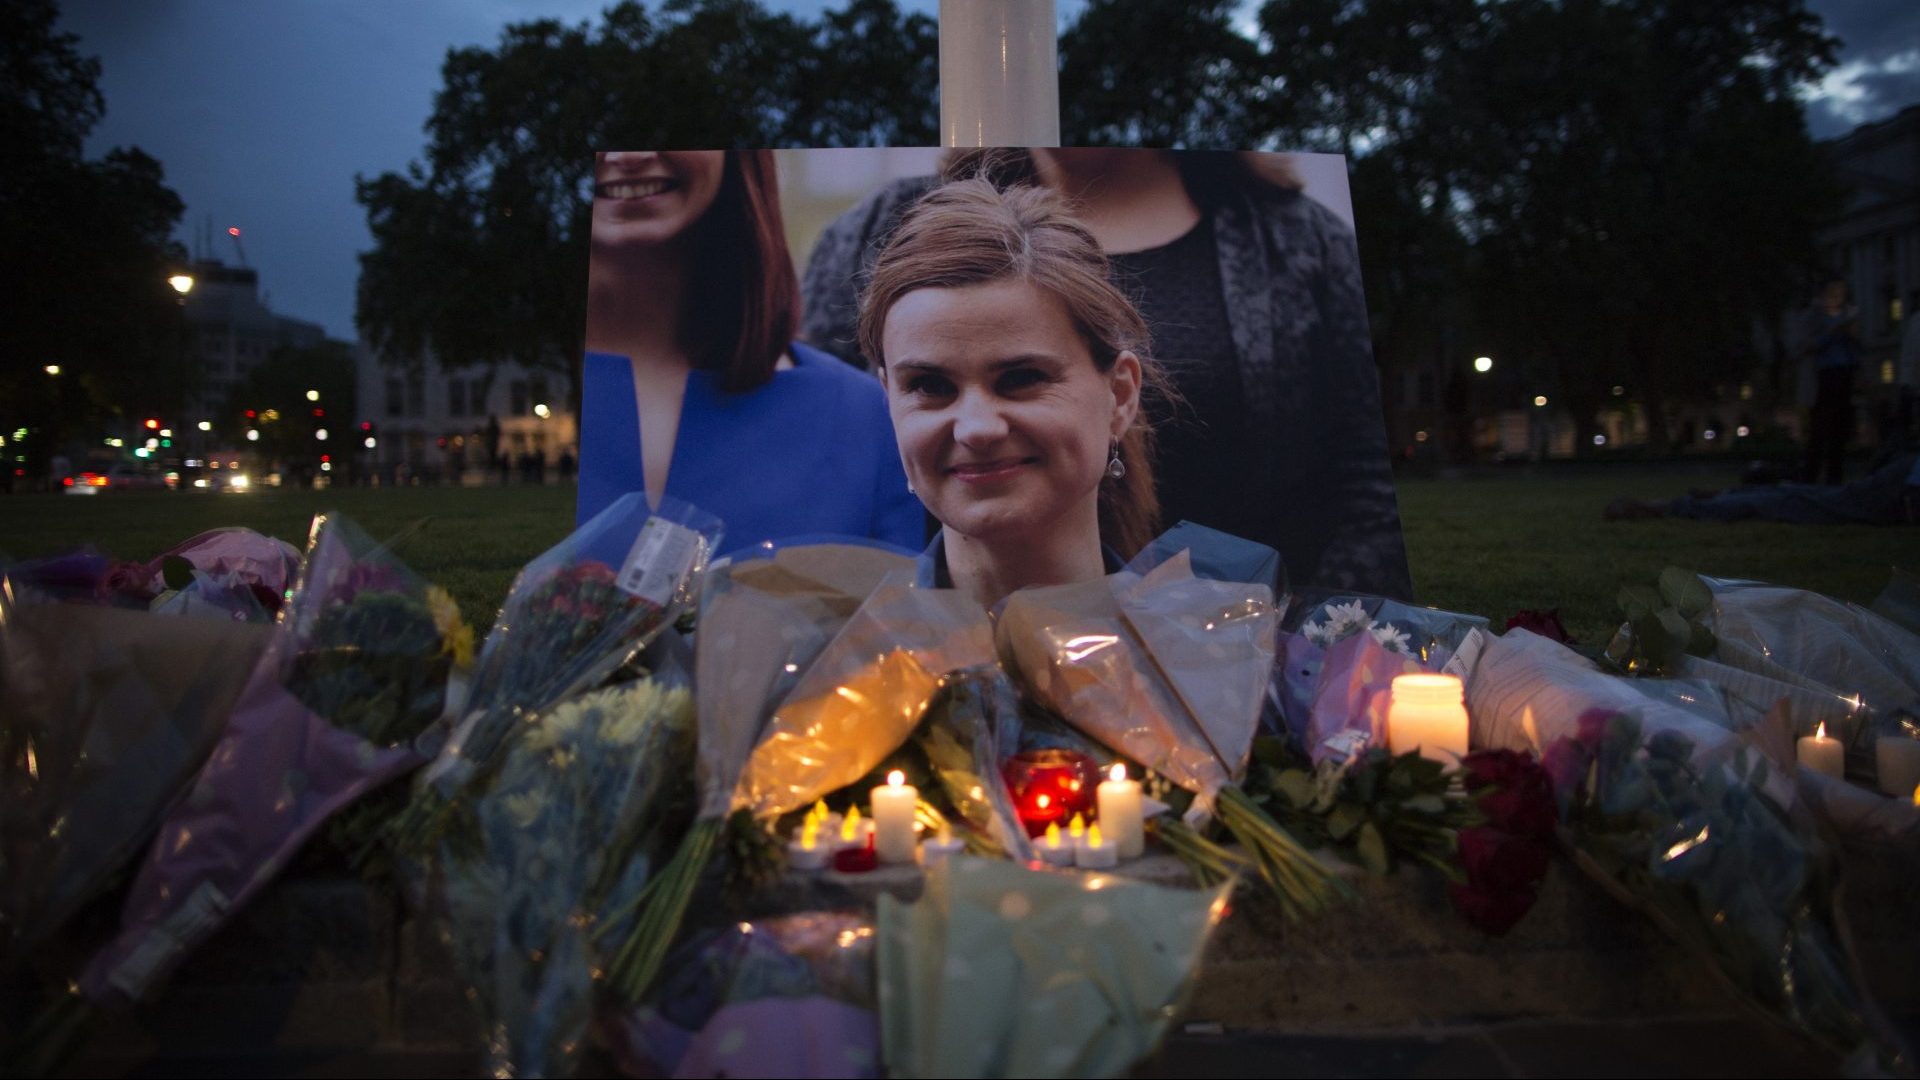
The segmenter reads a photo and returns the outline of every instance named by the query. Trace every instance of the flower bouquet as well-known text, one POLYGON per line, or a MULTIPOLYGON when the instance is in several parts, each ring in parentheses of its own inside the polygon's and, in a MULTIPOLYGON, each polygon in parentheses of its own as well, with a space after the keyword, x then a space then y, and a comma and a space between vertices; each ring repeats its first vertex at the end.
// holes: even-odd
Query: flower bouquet
POLYGON ((271 633, 265 626, 229 621, 183 620, 97 603, 91 586, 74 593, 82 603, 60 602, 9 572, 0 591, 0 967, 10 967, 90 901, 103 894, 136 857, 213 749, 271 633))
POLYGON ((571 698, 518 726, 486 790, 474 794, 475 843, 448 852, 438 865, 437 883, 454 951, 483 1017, 486 1072, 491 1075, 565 1075, 573 1072, 591 1018, 598 935, 622 926, 618 911, 630 905, 684 831, 692 801, 693 713, 691 692, 648 679, 571 698))
POLYGON ((709 515, 668 498, 650 510, 643 493, 624 496, 528 565, 519 574, 478 656, 461 722, 416 785, 413 800, 393 826, 395 847, 415 855, 429 852, 452 831, 472 835, 473 822, 454 818, 473 801, 462 797, 463 788, 484 783, 510 743, 513 729, 550 705, 599 684, 626 663, 695 602, 710 552, 719 541, 722 526, 709 515))
POLYGON ((387 550, 339 515, 320 515, 314 522, 305 561, 276 633, 255 667, 216 746, 185 799, 168 817, 127 901, 121 932, 92 960, 80 982, 87 999, 112 1005, 139 999, 264 886, 327 819, 365 794, 423 762, 412 741, 443 715, 445 683, 464 628, 449 597, 420 581, 387 550))
MULTIPOLYGON (((670 863, 647 885, 632 924, 607 965, 610 984, 629 1003, 641 1002, 678 934, 694 889, 720 848, 729 816, 743 805, 735 798, 742 776, 774 712, 869 595, 884 580, 911 567, 905 555, 876 547, 846 543, 759 549, 754 557, 736 561, 710 573, 702 594, 695 657, 695 690, 698 721, 698 809, 696 818, 670 863)), ((903 664, 891 676, 876 672, 876 679, 895 677, 915 681, 910 666, 903 664)), ((758 781, 774 791, 782 786, 777 778, 758 781)))
POLYGON ((1862 989, 1834 908, 1836 866, 1826 845, 1767 793, 1770 768, 1763 756, 1743 746, 1730 755, 1704 759, 1688 736, 1672 729, 1648 734, 1637 716, 1594 709, 1580 716, 1574 732, 1555 741, 1544 756, 1576 861, 1600 883, 1649 915, 1674 940, 1712 961, 1715 972, 1750 1003, 1862 1066, 1891 1069, 1903 1051, 1862 989))
MULTIPOLYGON (((1142 572, 1130 570, 1091 582, 1019 590, 1005 599, 996 628, 996 644, 1003 661, 1039 703, 1097 741, 1197 795, 1186 817, 1192 826, 1215 816, 1241 843, 1257 873, 1290 917, 1320 910, 1339 891, 1338 881, 1234 784, 1245 765, 1274 661, 1278 615, 1269 586, 1197 577, 1192 554, 1184 551, 1142 572)), ((1208 530, 1216 547, 1256 546, 1208 530)))

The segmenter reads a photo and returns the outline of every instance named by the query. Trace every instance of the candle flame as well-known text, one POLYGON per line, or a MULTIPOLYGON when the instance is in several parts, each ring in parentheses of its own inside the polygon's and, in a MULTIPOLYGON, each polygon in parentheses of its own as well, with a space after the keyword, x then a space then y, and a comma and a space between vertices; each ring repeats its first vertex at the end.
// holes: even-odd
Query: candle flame
POLYGON ((905 775, 903 771, 899 770, 892 770, 888 775, 887 780, 888 786, 897 788, 903 786, 905 781, 905 775))
POLYGON ((1827 737, 1826 735, 1824 721, 1821 721, 1818 726, 1815 737, 1818 739, 1823 739, 1827 737))
POLYGON ((1037 795, 1036 800, 1036 808, 1043 810, 1047 809, 1051 803, 1051 799, 1049 795, 1042 793, 1037 795))
POLYGON ((1913 796, 1912 802, 1916 808, 1920 808, 1920 786, 1916 786, 1913 796))
POLYGON ((1097 848, 1103 845, 1102 835, 1097 822, 1088 828, 1086 835, 1086 841, 1089 847, 1097 848))
MULTIPOLYGON (((1061 845, 1061 834, 1058 821, 1048 824, 1045 835, 1047 846, 1057 850, 1061 845)), ((1916 797, 1920 800, 1920 792, 1916 792, 1916 797)))
POLYGON ((823 800, 817 800, 809 812, 808 816, 810 820, 817 822, 824 822, 829 816, 829 812, 823 800))
POLYGON ((1069 831, 1070 835, 1076 838, 1082 836, 1086 828, 1082 814, 1076 813, 1072 818, 1070 822, 1069 831))
POLYGON ((1124 782, 1127 778, 1127 773, 1124 763, 1115 763, 1110 770, 1110 779, 1114 782, 1124 782))
POLYGON ((814 822, 808 821, 803 826, 800 839, 802 849, 810 851, 817 846, 818 825, 814 822))
POLYGON ((856 835, 860 819, 860 815, 857 805, 850 808, 847 816, 843 822, 841 831, 843 840, 852 841, 856 835))

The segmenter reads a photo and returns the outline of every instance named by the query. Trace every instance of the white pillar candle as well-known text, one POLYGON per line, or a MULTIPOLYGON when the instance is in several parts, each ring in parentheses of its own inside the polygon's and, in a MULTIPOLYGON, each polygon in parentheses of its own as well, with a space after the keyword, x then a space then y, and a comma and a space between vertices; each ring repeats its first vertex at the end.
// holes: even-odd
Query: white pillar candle
POLYGON ((1095 822, 1081 837, 1075 850, 1074 864, 1081 869, 1110 869, 1117 865, 1118 857, 1116 846, 1104 837, 1099 824, 1095 822))
POLYGON ((796 870, 810 871, 824 869, 832 853, 827 843, 823 842, 816 823, 811 820, 804 823, 787 846, 789 867, 796 870))
POLYGON ((1844 750, 1839 740, 1827 736, 1822 721, 1815 734, 1797 739, 1797 759, 1799 764, 1814 771, 1838 779, 1844 776, 1844 750))
POLYGON ((1064 867, 1073 865, 1075 861, 1075 844, 1064 838, 1058 822, 1049 823, 1043 839, 1035 845, 1035 849, 1041 859, 1051 865, 1064 867))
POLYGON ((1883 792, 1894 797, 1912 797, 1920 786, 1920 740, 1901 736, 1882 736, 1876 740, 1876 759, 1879 782, 1883 792))
POLYGON ((1389 751, 1396 756, 1418 749, 1421 757, 1451 765, 1467 753, 1469 744, 1469 718, 1463 703, 1463 689, 1460 679, 1450 675, 1416 673, 1399 675, 1393 679, 1387 721, 1389 751))
POLYGON ((875 852, 880 861, 890 863, 909 863, 915 861, 917 841, 915 826, 918 794, 916 788, 905 783, 904 773, 895 769, 888 775, 887 784, 873 788, 871 792, 871 808, 875 826, 875 852))
POLYGON ((1127 778, 1124 764, 1117 763, 1111 767, 1110 778, 1097 787, 1098 823, 1112 840, 1120 858, 1129 859, 1140 857, 1144 851, 1143 809, 1141 784, 1127 778))

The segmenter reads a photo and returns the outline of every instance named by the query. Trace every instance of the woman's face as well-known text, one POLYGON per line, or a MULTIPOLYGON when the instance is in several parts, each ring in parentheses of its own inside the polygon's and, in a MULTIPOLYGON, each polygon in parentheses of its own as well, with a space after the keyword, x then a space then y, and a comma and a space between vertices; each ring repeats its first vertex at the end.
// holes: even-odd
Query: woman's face
POLYGON ((1129 426, 1139 405, 1140 365, 1132 353, 1122 353, 1110 371, 1099 371, 1062 301, 1027 281, 1011 279, 962 287, 921 289, 904 295, 888 312, 881 335, 889 408, 908 477, 925 505, 946 526, 968 537, 988 541, 1040 534, 1069 522, 1097 520, 1097 492, 1108 463, 1110 446, 1129 426))
POLYGON ((723 151, 681 151, 677 152, 614 152, 597 154, 592 215, 592 244, 599 248, 665 244, 683 235, 712 206, 720 187, 726 160, 723 151))

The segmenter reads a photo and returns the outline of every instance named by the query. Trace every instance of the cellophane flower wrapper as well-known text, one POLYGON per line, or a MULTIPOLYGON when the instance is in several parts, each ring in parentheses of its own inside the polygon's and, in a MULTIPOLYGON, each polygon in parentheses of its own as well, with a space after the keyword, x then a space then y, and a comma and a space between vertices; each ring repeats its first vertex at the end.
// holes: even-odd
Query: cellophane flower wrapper
POLYGON ((462 802, 461 789, 484 780, 509 742, 512 729, 542 709, 603 682, 697 602, 709 559, 724 532, 717 518, 668 497, 651 509, 643 492, 625 495, 521 569, 476 660, 462 720, 416 786, 414 798, 397 830, 402 849, 427 851, 442 838, 462 802))
POLYGON ((1706 622, 1715 637, 1711 658, 1686 657, 1681 674, 1708 680, 1753 711, 1765 712, 1777 697, 1791 697, 1795 705, 1793 720, 1797 736, 1812 735, 1820 725, 1849 746, 1848 772, 1869 788, 1875 786, 1878 758, 1873 744, 1880 738, 1913 738, 1920 711, 1920 635, 1877 612, 1812 592, 1757 583, 1700 578, 1712 599, 1706 622))
POLYGON ((75 603, 59 601, 10 577, 0 582, 0 961, 11 961, 30 951, 131 865, 211 752, 268 639, 270 628, 242 623, 185 621, 97 603, 90 589, 75 603))
POLYGON ((182 801, 168 814, 128 896, 119 934, 93 957, 79 983, 87 998, 102 1005, 139 1000, 265 886, 325 821, 367 793, 424 762, 413 741, 443 717, 445 684, 462 624, 450 599, 424 583, 390 552, 338 514, 316 516, 299 580, 216 745, 182 801))
POLYGON ((1018 862, 1033 858, 1031 842, 1018 817, 1004 777, 1003 765, 1020 750, 1025 729, 1016 687, 997 663, 950 671, 942 677, 942 686, 914 739, 949 806, 960 817, 969 848, 977 854, 1001 854, 1018 862))
POLYGON ((956 857, 930 869, 922 897, 909 905, 883 894, 877 916, 879 1001, 886 1072, 895 1077, 1121 1076, 1155 1049, 1187 991, 1205 944, 1225 905, 1225 890, 1172 889, 1105 874, 1068 875, 1028 869, 1005 862, 956 857))
POLYGON ((201 533, 145 564, 143 581, 151 588, 163 590, 151 602, 155 612, 271 622, 278 614, 301 567, 301 551, 283 541, 242 528, 222 528, 201 533), (175 574, 184 574, 186 581, 171 581, 175 574))
POLYGON ((697 725, 697 819, 635 918, 634 927, 608 964, 614 992, 630 1003, 641 1001, 678 933, 694 889, 717 850, 746 765, 774 711, 877 586, 911 567, 911 558, 890 548, 860 543, 825 543, 783 547, 763 545, 712 569, 702 591, 694 658, 697 725))
POLYGON ((1635 716, 1596 709, 1580 715, 1575 730, 1554 742, 1543 762, 1564 805, 1565 833, 1581 867, 1622 898, 1648 912, 1672 938, 1702 955, 1737 992, 1769 1014, 1865 1068, 1893 1069, 1904 1053, 1860 981, 1835 910, 1838 865, 1816 832, 1766 792, 1771 768, 1762 755, 1744 746, 1729 755, 1708 759, 1683 734, 1672 729, 1650 733, 1635 716))
POLYGON ((1142 575, 1127 570, 1095 581, 1018 590, 1003 601, 996 626, 996 648, 1037 701, 1105 745, 1210 801, 1245 764, 1273 663, 1277 615, 1268 586, 1195 577, 1186 556, 1176 556, 1142 575))
POLYGON ((499 768, 474 806, 475 835, 447 846, 436 879, 449 939, 480 1014, 485 1072, 489 1075, 567 1075, 575 1071, 591 1018, 600 938, 619 930, 641 891, 681 837, 692 803, 693 706, 690 689, 651 678, 570 698, 517 727, 499 768))
POLYGON ((1291 631, 1283 635, 1280 661, 1268 693, 1268 717, 1317 763, 1347 757, 1378 741, 1386 703, 1381 691, 1395 673, 1427 670, 1469 677, 1480 649, 1488 638, 1486 618, 1413 606, 1379 596, 1342 593, 1299 602, 1286 615, 1291 631))
POLYGON ((912 735, 938 692, 945 673, 993 662, 992 630, 985 609, 957 590, 917 588, 903 575, 879 585, 811 664, 775 711, 745 767, 734 797, 734 806, 765 820, 802 808, 868 774, 912 735))
POLYGON ((874 1077, 880 1075, 872 916, 855 912, 805 912, 697 930, 676 948, 647 1003, 615 1017, 605 1030, 624 1072, 635 1076, 874 1077))

